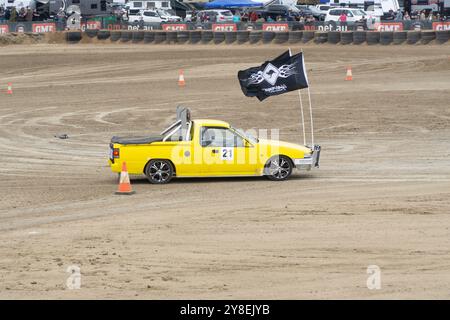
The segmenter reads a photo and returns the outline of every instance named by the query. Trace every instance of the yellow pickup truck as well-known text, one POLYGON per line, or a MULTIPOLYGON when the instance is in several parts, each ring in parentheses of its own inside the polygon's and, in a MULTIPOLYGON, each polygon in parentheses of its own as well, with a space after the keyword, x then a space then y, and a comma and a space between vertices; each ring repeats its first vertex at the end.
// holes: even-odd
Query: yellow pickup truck
POLYGON ((258 139, 238 129, 223 121, 203 119, 191 120, 189 108, 177 107, 177 120, 159 135, 143 137, 112 137, 110 145, 109 164, 113 172, 120 173, 123 162, 126 162, 129 174, 145 174, 149 181, 154 184, 162 184, 167 183, 174 177, 224 177, 247 176, 265 176, 272 180, 281 181, 290 177, 295 168, 308 170, 319 165, 320 146, 311 147, 273 140, 258 139))

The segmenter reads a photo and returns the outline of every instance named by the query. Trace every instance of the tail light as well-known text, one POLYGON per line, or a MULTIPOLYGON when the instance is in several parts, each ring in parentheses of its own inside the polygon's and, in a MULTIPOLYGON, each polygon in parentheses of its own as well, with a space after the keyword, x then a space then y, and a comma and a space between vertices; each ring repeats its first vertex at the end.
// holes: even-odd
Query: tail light
POLYGON ((120 156, 120 149, 118 148, 114 148, 113 151, 113 158, 119 158, 120 156))

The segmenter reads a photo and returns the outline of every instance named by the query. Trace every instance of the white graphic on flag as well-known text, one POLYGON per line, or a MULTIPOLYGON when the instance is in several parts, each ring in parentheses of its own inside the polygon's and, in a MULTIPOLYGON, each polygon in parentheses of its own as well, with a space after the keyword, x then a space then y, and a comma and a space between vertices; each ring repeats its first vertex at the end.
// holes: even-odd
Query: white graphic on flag
POLYGON ((265 67, 264 71, 259 71, 250 75, 248 81, 248 85, 254 84, 258 84, 266 80, 269 84, 273 85, 277 82, 278 78, 287 78, 290 76, 298 73, 296 69, 297 61, 292 64, 287 65, 283 65, 278 68, 270 63, 265 67))

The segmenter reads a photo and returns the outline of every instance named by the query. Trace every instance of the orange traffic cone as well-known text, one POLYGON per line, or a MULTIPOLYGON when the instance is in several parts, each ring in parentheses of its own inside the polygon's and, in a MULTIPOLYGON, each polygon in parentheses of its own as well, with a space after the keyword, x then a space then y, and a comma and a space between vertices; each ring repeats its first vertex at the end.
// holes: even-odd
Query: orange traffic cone
POLYGON ((13 93, 12 87, 12 83, 8 83, 8 87, 7 92, 8 95, 12 95, 13 93))
POLYGON ((178 84, 180 87, 186 86, 185 85, 184 73, 182 69, 181 69, 179 73, 179 77, 178 84))
POLYGON ((347 66, 347 71, 345 80, 348 81, 352 81, 352 69, 350 65, 348 68, 347 66))
POLYGON ((130 195, 136 193, 132 190, 126 164, 127 163, 123 162, 122 167, 122 169, 120 175, 120 180, 118 190, 114 193, 117 194, 130 195))

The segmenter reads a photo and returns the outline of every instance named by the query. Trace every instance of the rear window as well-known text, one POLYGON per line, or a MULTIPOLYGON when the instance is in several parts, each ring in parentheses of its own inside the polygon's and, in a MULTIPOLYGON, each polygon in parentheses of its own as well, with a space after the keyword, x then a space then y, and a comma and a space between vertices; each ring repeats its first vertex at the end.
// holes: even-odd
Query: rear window
POLYGON ((222 14, 224 16, 232 16, 232 13, 229 11, 221 11, 220 14, 222 14))
POLYGON ((135 9, 133 10, 129 10, 129 15, 139 15, 140 11, 138 8, 137 10, 135 9))
POLYGON ((322 9, 323 11, 331 9, 330 8, 330 6, 321 6, 319 7, 321 11, 322 9))

